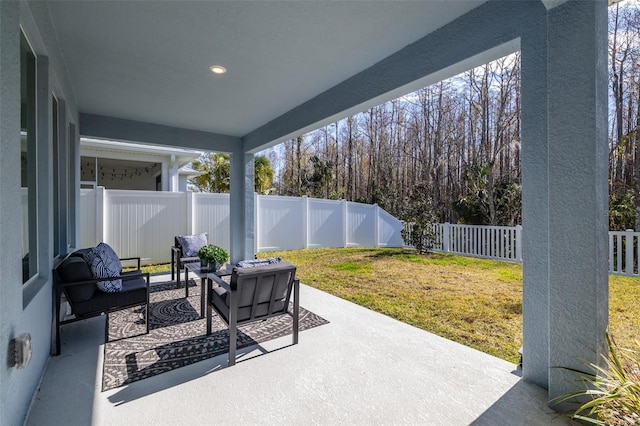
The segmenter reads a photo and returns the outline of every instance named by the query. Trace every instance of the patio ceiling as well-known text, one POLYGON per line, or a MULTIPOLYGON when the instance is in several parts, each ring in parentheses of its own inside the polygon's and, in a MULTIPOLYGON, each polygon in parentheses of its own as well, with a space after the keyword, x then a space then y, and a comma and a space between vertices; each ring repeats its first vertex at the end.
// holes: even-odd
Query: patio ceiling
POLYGON ((48 6, 74 94, 80 112, 238 137, 246 135, 477 7, 487 0, 431 1, 301 2, 281 1, 165 2, 63 1, 49 2, 48 6), (213 64, 221 64, 229 70, 226 75, 213 75, 208 68, 213 64))

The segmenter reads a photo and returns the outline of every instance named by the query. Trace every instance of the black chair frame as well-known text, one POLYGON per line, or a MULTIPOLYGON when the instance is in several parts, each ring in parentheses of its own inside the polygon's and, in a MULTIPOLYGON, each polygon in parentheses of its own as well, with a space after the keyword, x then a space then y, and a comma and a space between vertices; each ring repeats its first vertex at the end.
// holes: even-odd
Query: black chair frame
POLYGON ((234 279, 229 283, 214 274, 208 276, 207 285, 208 296, 207 309, 207 335, 212 334, 212 316, 214 308, 221 318, 229 326, 229 353, 228 366, 235 365, 236 360, 237 340, 237 326, 257 321, 265 320, 272 317, 287 314, 292 316, 293 320, 293 344, 297 344, 299 339, 299 279, 293 277, 289 284, 283 310, 273 311, 273 307, 276 296, 276 285, 272 286, 271 296, 267 315, 255 316, 259 291, 254 291, 253 304, 250 318, 243 320, 238 320, 238 303, 242 290, 241 285, 234 285, 234 279), (213 295, 213 283, 225 289, 229 294, 229 316, 228 321, 225 317, 211 301, 211 297, 217 297, 213 295), (289 313, 289 303, 292 292, 293 294, 293 313, 289 313))
MULTIPOLYGON (((56 266, 53 271, 55 298, 55 350, 52 355, 59 355, 61 351, 61 342, 60 338, 62 325, 84 320, 93 317, 99 316, 129 308, 143 305, 143 303, 115 304, 105 309, 98 310, 80 315, 76 315, 73 310, 73 304, 72 300, 69 296, 68 289, 74 286, 79 286, 89 284, 96 284, 101 281, 105 281, 105 278, 87 280, 70 282, 62 282, 56 266), (61 312, 62 296, 64 293, 66 301, 71 305, 72 318, 61 320, 61 312)), ((145 320, 146 329, 145 334, 149 334, 149 303, 150 281, 150 274, 140 271, 140 257, 131 257, 129 258, 120 258, 121 261, 137 261, 137 270, 120 275, 116 277, 110 277, 110 279, 121 279, 144 278, 146 283, 145 320)), ((65 259, 73 254, 69 253, 65 259)), ((118 293, 106 293, 116 295, 118 293)), ((61 261, 58 266, 63 263, 61 261)))
MULTIPOLYGON (((181 282, 181 272, 184 268, 184 264, 193 262, 200 261, 199 257, 183 257, 182 247, 173 245, 171 248, 171 281, 177 278, 176 283, 176 288, 180 288, 181 282)), ((184 283, 186 287, 189 283, 184 283)))

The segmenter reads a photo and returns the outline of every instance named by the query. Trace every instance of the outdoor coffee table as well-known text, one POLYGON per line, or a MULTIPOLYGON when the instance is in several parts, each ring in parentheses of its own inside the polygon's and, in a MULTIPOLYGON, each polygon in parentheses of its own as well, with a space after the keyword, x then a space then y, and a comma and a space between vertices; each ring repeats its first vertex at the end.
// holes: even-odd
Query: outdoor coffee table
POLYGON ((200 297, 201 295, 201 309, 200 318, 204 318, 205 314, 206 298, 206 280, 209 275, 216 275, 219 277, 230 276, 233 270, 233 266, 229 264, 223 265, 220 269, 213 271, 210 269, 206 269, 202 268, 200 262, 184 263, 185 277, 185 298, 189 296, 189 272, 193 273, 200 278, 201 284, 200 297))

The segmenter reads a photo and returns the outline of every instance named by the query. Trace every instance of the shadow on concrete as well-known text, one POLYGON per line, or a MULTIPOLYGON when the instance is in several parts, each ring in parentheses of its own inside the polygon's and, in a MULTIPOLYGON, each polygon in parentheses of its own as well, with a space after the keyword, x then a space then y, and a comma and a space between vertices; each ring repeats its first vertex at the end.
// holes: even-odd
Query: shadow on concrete
POLYGON ((470 425, 477 426, 510 425, 515 424, 523 426, 528 425, 578 425, 565 415, 555 411, 541 402, 547 400, 547 391, 535 385, 520 380, 498 400, 475 420, 470 425))
MULTIPOLYGON (((181 385, 194 380, 201 379, 202 377, 228 368, 228 353, 224 353, 214 357, 185 366, 120 387, 116 392, 108 397, 109 401, 116 406, 125 404, 158 392, 163 391, 172 387, 181 385)), ((237 349, 236 364, 247 361, 256 357, 263 356, 286 348, 293 345, 288 345, 268 350, 258 344, 251 346, 237 349)))

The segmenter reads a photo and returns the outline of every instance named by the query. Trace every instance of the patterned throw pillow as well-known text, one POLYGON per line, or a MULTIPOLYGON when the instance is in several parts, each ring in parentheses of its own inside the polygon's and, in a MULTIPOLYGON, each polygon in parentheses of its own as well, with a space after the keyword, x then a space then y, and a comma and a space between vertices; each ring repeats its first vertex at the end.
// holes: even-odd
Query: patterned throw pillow
POLYGON ((182 248, 183 257, 198 257, 198 251, 203 247, 207 245, 207 233, 202 233, 200 234, 192 235, 178 236, 178 239, 182 248))
MULTIPOLYGON (((91 268, 94 278, 106 278, 119 276, 122 270, 122 266, 118 257, 110 246, 104 243, 101 243, 93 249, 90 256, 92 259, 91 264, 91 268)), ((97 286, 101 291, 110 293, 114 292, 118 292, 122 290, 122 282, 121 278, 116 280, 104 281, 97 282, 97 286)))
POLYGON ((248 268, 253 267, 266 266, 282 262, 280 257, 271 257, 273 258, 255 259, 239 261, 236 266, 240 268, 248 268))

